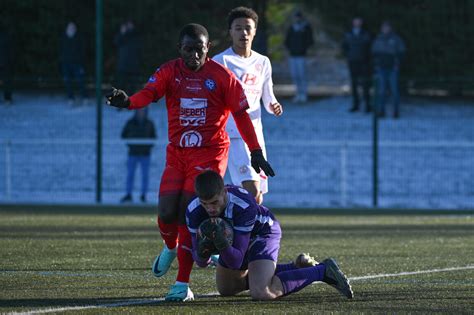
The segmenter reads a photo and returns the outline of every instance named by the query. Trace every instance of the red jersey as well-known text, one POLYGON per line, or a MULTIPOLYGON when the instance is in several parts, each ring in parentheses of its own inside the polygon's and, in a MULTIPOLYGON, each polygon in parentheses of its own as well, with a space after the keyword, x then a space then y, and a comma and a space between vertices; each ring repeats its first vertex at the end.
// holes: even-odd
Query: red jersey
MULTIPOLYGON (((212 60, 208 58, 200 70, 195 72, 187 68, 181 58, 167 62, 163 65, 152 75, 144 88, 130 97, 131 104, 128 109, 135 109, 147 106, 148 104, 165 96, 168 115, 168 137, 171 144, 180 147, 228 147, 229 139, 225 129, 229 113, 236 114, 246 110, 249 106, 244 92, 238 80, 229 70, 212 60)), ((250 149, 259 148, 258 142, 249 144, 250 149)))

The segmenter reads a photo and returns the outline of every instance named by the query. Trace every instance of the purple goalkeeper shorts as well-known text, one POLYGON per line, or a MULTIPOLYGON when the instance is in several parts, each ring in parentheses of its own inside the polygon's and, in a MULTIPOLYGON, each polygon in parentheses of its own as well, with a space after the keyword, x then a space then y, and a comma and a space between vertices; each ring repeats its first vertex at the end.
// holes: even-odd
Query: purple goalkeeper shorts
MULTIPOLYGON (((281 234, 281 230, 279 222, 275 220, 270 228, 269 226, 265 231, 261 231, 257 236, 250 238, 249 247, 246 253, 241 266, 239 269, 242 270, 247 270, 250 262, 257 260, 269 260, 277 262, 279 253, 281 234)), ((227 266, 221 258, 219 258, 219 264, 226 268, 229 268, 227 266)))

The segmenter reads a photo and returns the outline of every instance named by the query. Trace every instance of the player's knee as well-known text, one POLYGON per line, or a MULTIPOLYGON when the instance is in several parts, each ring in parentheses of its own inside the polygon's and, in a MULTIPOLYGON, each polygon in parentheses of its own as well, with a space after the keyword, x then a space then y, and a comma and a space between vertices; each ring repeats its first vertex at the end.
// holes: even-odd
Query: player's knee
POLYGON ((254 300, 272 300, 276 298, 276 295, 271 292, 268 287, 265 287, 261 288, 251 288, 250 291, 251 298, 254 300))
POLYGON ((227 285, 217 285, 217 289, 218 293, 222 296, 233 296, 237 294, 238 293, 240 293, 236 291, 238 290, 234 290, 236 289, 227 285))

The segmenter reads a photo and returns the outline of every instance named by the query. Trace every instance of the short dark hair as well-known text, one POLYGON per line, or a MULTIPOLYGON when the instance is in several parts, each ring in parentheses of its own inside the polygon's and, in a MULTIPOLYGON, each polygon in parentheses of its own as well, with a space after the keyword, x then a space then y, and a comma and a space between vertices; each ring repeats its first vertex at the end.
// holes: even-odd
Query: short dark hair
POLYGON ((194 39, 197 38, 202 35, 209 41, 209 35, 207 29, 203 26, 199 24, 193 23, 192 23, 185 25, 181 30, 179 36, 179 42, 181 42, 184 37, 186 35, 194 39))
POLYGON ((195 189, 196 193, 199 198, 204 200, 208 200, 212 198, 218 194, 221 193, 224 188, 224 183, 223 179, 217 172, 210 170, 206 170, 197 176, 195 180, 195 189))
POLYGON ((252 19, 255 23, 256 28, 258 24, 258 15, 253 9, 246 7, 241 6, 233 9, 229 12, 227 19, 228 25, 228 29, 230 29, 232 24, 235 19, 240 18, 248 18, 252 19))

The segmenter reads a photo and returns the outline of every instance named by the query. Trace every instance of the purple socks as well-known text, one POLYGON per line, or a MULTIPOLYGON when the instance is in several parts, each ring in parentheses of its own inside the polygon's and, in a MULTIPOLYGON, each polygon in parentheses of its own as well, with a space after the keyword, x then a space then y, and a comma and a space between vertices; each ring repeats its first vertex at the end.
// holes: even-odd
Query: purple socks
POLYGON ((285 264, 277 264, 276 267, 274 275, 275 273, 275 275, 279 273, 284 271, 288 271, 296 269, 296 267, 292 261, 291 263, 285 264))
POLYGON ((287 295, 291 293, 296 292, 302 289, 313 282, 318 281, 322 281, 324 277, 325 271, 325 264, 319 264, 316 266, 305 268, 298 269, 291 263, 293 265, 293 269, 290 269, 290 264, 281 265, 277 265, 275 275, 281 280, 283 287, 284 295, 287 295))

